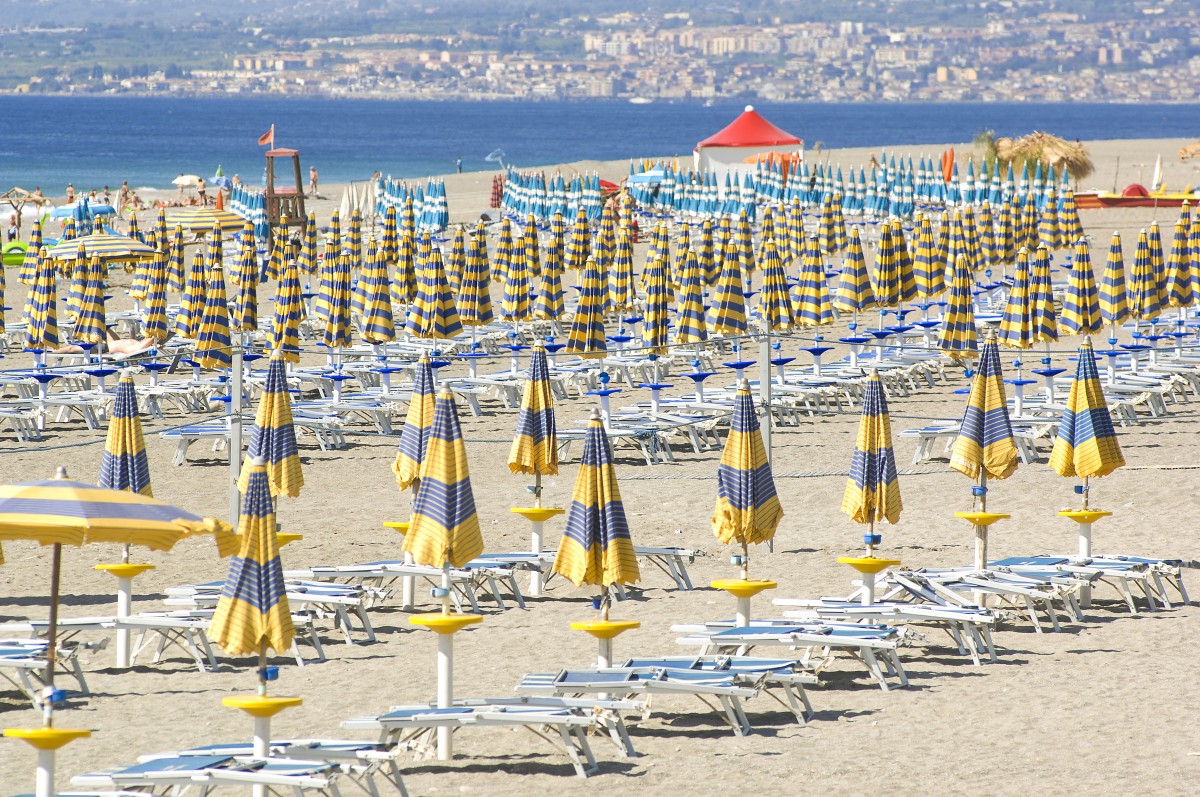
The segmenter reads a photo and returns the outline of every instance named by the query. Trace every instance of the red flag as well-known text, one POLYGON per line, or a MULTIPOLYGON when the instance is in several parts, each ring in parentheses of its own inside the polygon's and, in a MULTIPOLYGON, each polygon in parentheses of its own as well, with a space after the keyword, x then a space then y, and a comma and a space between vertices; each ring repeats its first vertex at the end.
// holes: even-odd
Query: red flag
POLYGON ((267 145, 274 146, 275 129, 273 123, 269 131, 258 138, 258 146, 267 145))

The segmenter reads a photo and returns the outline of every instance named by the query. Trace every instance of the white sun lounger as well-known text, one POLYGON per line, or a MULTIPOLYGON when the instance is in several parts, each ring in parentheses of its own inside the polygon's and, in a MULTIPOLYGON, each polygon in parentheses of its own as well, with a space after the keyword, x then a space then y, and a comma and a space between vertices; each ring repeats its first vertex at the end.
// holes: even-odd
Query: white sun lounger
POLYGON ((168 754, 160 757, 149 757, 134 765, 74 776, 70 781, 74 786, 142 790, 149 790, 150 794, 180 793, 188 787, 198 787, 202 795, 217 787, 263 785, 278 793, 282 790, 299 795, 311 794, 341 797, 336 782, 341 769, 339 764, 285 759, 258 759, 228 755, 186 755, 168 754))
MULTIPOLYGON (((40 708, 47 664, 46 655, 48 644, 41 640, 0 640, 0 676, 6 679, 29 699, 35 708, 40 708)), ((78 685, 80 694, 85 696, 90 693, 79 662, 76 656, 77 648, 59 645, 56 657, 56 671, 73 677, 78 685)))

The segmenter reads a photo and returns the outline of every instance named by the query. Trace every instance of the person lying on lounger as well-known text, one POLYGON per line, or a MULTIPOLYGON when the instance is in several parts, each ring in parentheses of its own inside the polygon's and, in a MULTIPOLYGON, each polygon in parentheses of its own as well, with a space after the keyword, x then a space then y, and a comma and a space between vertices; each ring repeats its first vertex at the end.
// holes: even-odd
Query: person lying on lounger
MULTIPOLYGON (((108 327, 105 348, 108 354, 117 359, 127 358, 146 351, 157 345, 158 341, 153 336, 139 339, 133 338, 123 339, 118 337, 112 327, 108 327)), ((70 344, 53 350, 51 354, 84 354, 85 350, 80 345, 70 344)))

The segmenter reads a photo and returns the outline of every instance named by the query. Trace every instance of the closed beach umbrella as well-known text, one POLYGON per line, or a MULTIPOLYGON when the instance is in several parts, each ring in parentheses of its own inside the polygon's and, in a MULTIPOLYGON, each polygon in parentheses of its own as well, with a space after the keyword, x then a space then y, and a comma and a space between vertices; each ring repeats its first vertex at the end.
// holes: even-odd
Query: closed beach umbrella
POLYGON ((734 254, 729 260, 718 261, 720 276, 713 295, 709 324, 714 335, 736 336, 746 334, 747 324, 744 287, 741 268, 736 259, 736 250, 731 242, 726 244, 727 250, 734 254))
POLYGON ((98 257, 92 257, 84 267, 84 288, 77 310, 77 316, 72 336, 79 342, 96 344, 103 343, 107 338, 107 329, 105 321, 105 301, 103 279, 104 267, 98 257))
POLYGON ((523 245, 518 242, 509 260, 504 281, 504 289, 501 306, 501 319, 515 324, 532 320, 530 275, 525 266, 526 259, 523 245))
POLYGON ((1032 307, 1032 318, 1033 340, 1041 342, 1056 341, 1058 336, 1057 327, 1057 317, 1053 295, 1050 270, 1050 253, 1047 247, 1039 246, 1031 267, 1030 300, 1032 307))
POLYGON ((168 255, 165 250, 158 250, 155 259, 148 264, 146 278, 145 310, 142 326, 142 334, 161 343, 166 341, 170 336, 167 313, 167 288, 166 271, 168 255))
POLYGON ((956 359, 973 357, 978 348, 977 332, 975 324, 971 274, 965 254, 959 254, 956 259, 955 269, 947 299, 947 305, 939 332, 937 347, 948 355, 956 359))
POLYGON ((1175 225, 1171 251, 1166 263, 1167 293, 1167 301, 1170 306, 1180 308, 1190 307, 1194 303, 1197 284, 1192 268, 1194 255, 1189 248, 1189 237, 1191 225, 1186 219, 1180 218, 1175 225))
POLYGON ((1097 290, 1092 269, 1092 264, 1088 244, 1084 238, 1079 238, 1075 246, 1075 256, 1066 291, 1063 293, 1062 311, 1059 321, 1060 332, 1070 335, 1098 333, 1102 327, 1097 290))
MULTIPOLYGON (((860 422, 841 507, 842 512, 849 516, 854 522, 870 526, 870 534, 874 539, 874 527, 876 522, 885 520, 892 524, 897 523, 903 506, 892 444, 890 419, 885 395, 877 372, 873 369, 864 390, 860 422)), ((870 550, 878 542, 871 542, 867 544, 870 550)))
POLYGON ((316 273, 318 259, 318 237, 315 213, 310 213, 303 226, 303 231, 297 265, 299 269, 308 274, 316 273))
POLYGON ((33 283, 30 287, 25 306, 24 317, 26 323, 25 344, 27 349, 36 350, 46 350, 58 347, 60 340, 57 319, 57 280, 52 261, 44 255, 46 248, 42 248, 36 269, 33 283))
POLYGON ((508 458, 508 467, 512 473, 534 475, 537 480, 534 497, 540 502, 540 480, 542 475, 556 475, 558 471, 558 456, 554 404, 545 349, 540 343, 534 346, 527 376, 524 386, 515 435, 508 458))
POLYGON ((184 292, 186 283, 186 268, 183 238, 183 231, 181 227, 175 226, 169 247, 170 256, 167 267, 168 290, 179 293, 184 292))
POLYGON ((914 265, 905 236, 902 223, 898 218, 891 222, 893 233, 893 244, 895 253, 896 271, 899 282, 899 299, 903 302, 909 302, 918 297, 918 289, 914 273, 914 265))
POLYGON ((42 230, 41 219, 36 219, 33 224, 27 248, 18 275, 18 281, 28 286, 32 286, 36 278, 38 267, 38 260, 42 250, 42 230))
MULTIPOLYGON (((738 385, 730 428, 717 472, 717 495, 712 521, 713 532, 724 545, 740 544, 745 562, 750 544, 761 544, 773 539, 783 514, 762 439, 758 417, 747 380, 741 380, 738 385)), ((747 576, 746 564, 743 564, 743 579, 747 576)))
POLYGON ((382 224, 380 244, 384 252, 386 260, 389 265, 394 265, 397 258, 399 235, 396 209, 394 205, 389 205, 385 210, 382 224))
POLYGON ((564 311, 564 299, 562 281, 562 273, 561 258, 547 258, 543 266, 533 313, 534 317, 541 320, 556 321, 560 319, 564 311))
POLYGON ((581 206, 577 212, 575 220, 571 227, 566 247, 565 256, 567 268, 580 269, 584 268, 591 249, 591 237, 585 208, 581 206))
POLYGON ((271 496, 283 494, 294 498, 299 496, 304 480, 298 450, 286 375, 286 357, 282 350, 276 349, 271 356, 246 455, 239 478, 238 487, 244 494, 248 491, 252 474, 256 469, 255 462, 262 458, 271 496))
POLYGON ((567 344, 563 352, 576 354, 584 358, 594 358, 606 356, 607 349, 603 314, 607 291, 605 282, 595 261, 588 257, 582 277, 579 300, 571 325, 567 344))
POLYGON ((1037 245, 1053 249, 1058 247, 1059 232, 1057 208, 1057 204, 1052 189, 1040 215, 1037 230, 1037 245))
POLYGON ((285 264, 276 290, 275 307, 270 344, 273 349, 282 351, 284 359, 289 363, 299 363, 299 327, 304 315, 304 308, 302 290, 299 279, 297 261, 290 258, 285 264))
POLYGON ((1128 292, 1131 317, 1138 321, 1151 321, 1157 318, 1161 312, 1158 281, 1150 253, 1146 231, 1142 230, 1139 235, 1133 263, 1130 271, 1128 292))
POLYGON ((617 312, 624 312, 633 309, 635 300, 633 268, 633 247, 629 228, 623 225, 616 236, 615 251, 610 270, 608 272, 608 309, 617 312))
POLYGON ((257 654, 262 665, 268 648, 278 653, 289 649, 295 636, 279 552, 276 517, 265 463, 255 459, 249 469, 238 529, 239 551, 230 560, 230 567, 209 630, 209 638, 231 655, 257 654))
POLYGON ((1022 249, 1018 254, 1014 275, 1014 280, 1005 307, 1000 327, 1000 341, 1009 348, 1030 349, 1034 343, 1033 318, 1034 307, 1031 296, 1032 278, 1028 250, 1022 249))
POLYGON ((767 332, 790 330, 795 324, 794 307, 788 288, 784 265, 778 252, 774 241, 766 241, 763 246, 761 267, 762 273, 762 282, 759 294, 761 321, 767 332))
POLYGON ((1124 323, 1130 316, 1121 237, 1118 232, 1114 232, 1110 240, 1110 245, 1105 268, 1099 289, 1099 307, 1102 321, 1115 327, 1124 323))
POLYGON ((422 466, 410 527, 404 541, 404 548, 418 564, 440 567, 448 566, 460 568, 483 553, 484 545, 472 490, 468 464, 453 395, 444 387, 437 397, 425 458, 422 466))
POLYGON ((425 457, 435 409, 435 388, 430 358, 423 354, 415 366, 413 387, 404 425, 402 429, 396 458, 391 467, 401 491, 418 482, 425 457))
POLYGON ((880 226, 880 240, 877 248, 874 267, 871 273, 871 282, 877 305, 881 307, 896 307, 900 301, 900 277, 894 244, 894 234, 890 224, 884 221, 880 226))
POLYGON ((327 246, 327 257, 329 243, 334 253, 340 252, 343 247, 340 211, 336 209, 332 211, 328 229, 326 234, 327 246))
POLYGON ((605 592, 612 584, 631 584, 640 580, 640 572, 623 505, 612 459, 612 450, 598 410, 593 409, 584 441, 584 449, 575 482, 565 530, 556 555, 553 570, 577 586, 590 585, 601 587, 605 592))
POLYGON ((1125 464, 1117 439, 1098 374, 1090 338, 1086 336, 1078 352, 1076 372, 1062 417, 1048 465, 1060 476, 1082 478, 1086 485, 1089 478, 1106 476, 1125 464))
POLYGON ((327 311, 322 342, 325 346, 332 349, 350 346, 352 334, 350 321, 351 309, 351 285, 350 256, 345 252, 333 258, 333 263, 327 273, 328 283, 323 281, 322 290, 327 311))
MULTIPOLYGON (((91 278, 91 268, 84 246, 78 246, 76 256, 68 265, 65 258, 58 269, 71 277, 71 282, 66 302, 67 315, 73 320, 78 314, 91 278)), ((54 259, 48 258, 52 263, 54 259)))
POLYGON ((721 275, 720 260, 714 244, 713 225, 711 219, 705 219, 701 226, 700 241, 696 251, 705 284, 713 287, 719 280, 721 275))
MULTIPOLYGON (((542 267, 542 262, 536 223, 532 214, 527 217, 522 236, 522 244, 525 256, 525 265, 531 280, 540 276, 542 267)), ((611 251, 608 258, 611 259, 611 251)))
POLYGON ((683 345, 695 343, 703 343, 708 338, 703 297, 702 277, 694 249, 686 252, 680 279, 679 304, 676 329, 676 344, 683 345))
MULTIPOLYGON (((259 281, 258 264, 252 226, 248 223, 243 229, 239 247, 239 253, 230 280, 234 281, 235 276, 239 291, 234 322, 235 328, 243 332, 253 332, 258 330, 258 285, 259 281)), ((277 281, 281 278, 283 266, 281 262, 274 277, 277 281)))
POLYGON ((855 313, 875 307, 876 302, 862 248, 859 227, 852 227, 848 232, 848 245, 843 258, 843 265, 838 288, 833 303, 840 311, 855 313))
POLYGON ((391 283, 391 298, 394 307, 408 305, 413 301, 416 295, 417 271, 414 240, 411 235, 403 235, 398 239, 395 269, 391 283))
MULTIPOLYGON (((279 279, 289 246, 286 227, 282 226, 273 236, 271 248, 267 261, 262 270, 261 278, 264 282, 279 279)), ((256 245, 253 234, 253 225, 248 221, 240 234, 239 267, 245 255, 245 249, 249 249, 257 266, 256 245)))
POLYGON ((224 277, 219 261, 209 263, 206 301, 201 314, 196 346, 196 360, 202 368, 213 369, 229 368, 232 362, 230 323, 224 277))
POLYGON ((115 490, 124 490, 153 497, 149 469, 133 379, 127 371, 120 377, 109 422, 98 482, 99 487, 115 490))
POLYGON ((461 323, 465 326, 481 326, 491 323, 494 317, 490 293, 490 270, 486 254, 485 232, 480 226, 474 232, 467 250, 465 267, 458 297, 458 310, 461 323))
POLYGON ((406 328, 408 333, 420 338, 449 339, 459 334, 462 328, 455 301, 446 279, 439 249, 432 248, 421 268, 415 298, 409 314, 406 328))
POLYGON ((979 365, 973 377, 969 395, 960 430, 953 445, 950 460, 950 468, 972 479, 989 477, 999 479, 1007 478, 1017 469, 1018 453, 1013 436, 1008 413, 998 346, 994 339, 988 339, 981 350, 979 365))
POLYGON ((363 260, 362 222, 361 211, 354 209, 351 213, 346 233, 343 249, 348 255, 348 264, 351 274, 355 275, 362 266, 363 260))
POLYGON ((502 221, 492 264, 492 279, 498 282, 506 282, 511 261, 514 255, 514 245, 511 222, 506 216, 502 221))
POLYGON ((464 273, 466 269, 467 253, 465 235, 465 231, 462 225, 458 225, 455 230, 449 254, 444 257, 444 265, 451 290, 457 295, 460 289, 464 273))
POLYGON ((825 272, 825 265, 816 237, 809 237, 806 252, 802 258, 799 273, 799 281, 793 292, 796 323, 800 326, 809 327, 833 324, 833 314, 825 272))
POLYGON ((645 268, 643 275, 646 295, 642 334, 642 342, 648 354, 662 355, 666 353, 669 341, 670 291, 669 291, 665 257, 661 257, 645 268))
POLYGON ((359 276, 359 283, 362 287, 361 295, 364 305, 361 318, 361 331, 363 340, 375 345, 389 342, 395 340, 395 331, 390 294, 390 284, 385 253, 381 247, 376 247, 372 239, 368 247, 368 253, 364 267, 359 276))
POLYGON ((175 327, 175 334, 184 338, 194 338, 198 336, 206 295, 204 269, 205 271, 204 255, 198 248, 194 256, 176 316, 175 327))
POLYGON ((1147 232, 1151 269, 1155 279, 1157 301, 1160 311, 1168 305, 1168 295, 1166 265, 1160 229, 1157 220, 1153 220, 1150 225, 1147 232))
POLYGON ((924 298, 934 297, 945 291, 945 275, 947 270, 943 261, 938 261, 932 225, 928 215, 922 215, 918 222, 913 271, 918 295, 924 298))

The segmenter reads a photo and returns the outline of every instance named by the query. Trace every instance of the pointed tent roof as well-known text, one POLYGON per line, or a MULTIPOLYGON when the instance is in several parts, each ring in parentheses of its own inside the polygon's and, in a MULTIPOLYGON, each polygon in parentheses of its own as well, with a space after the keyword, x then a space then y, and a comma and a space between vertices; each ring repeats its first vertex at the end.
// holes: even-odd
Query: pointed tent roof
POLYGON ((760 115, 751 105, 747 105, 743 113, 727 126, 718 132, 696 144, 696 150, 706 147, 741 147, 799 145, 803 143, 801 139, 779 128, 760 115))

